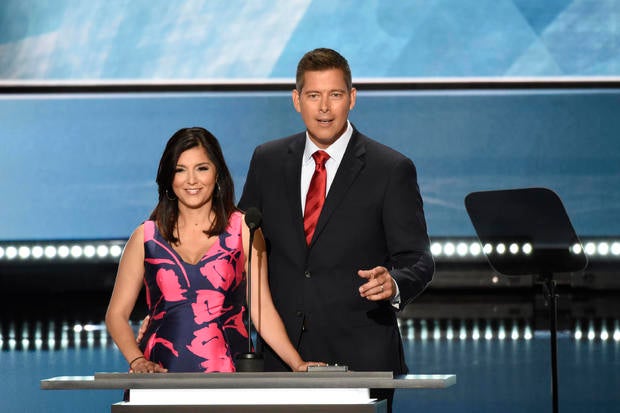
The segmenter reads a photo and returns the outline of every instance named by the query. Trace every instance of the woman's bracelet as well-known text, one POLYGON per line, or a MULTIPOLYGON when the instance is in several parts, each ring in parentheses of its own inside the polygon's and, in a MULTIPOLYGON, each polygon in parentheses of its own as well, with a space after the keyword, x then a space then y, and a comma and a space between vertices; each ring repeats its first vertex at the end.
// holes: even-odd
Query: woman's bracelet
POLYGON ((146 358, 142 355, 140 356, 139 356, 135 358, 129 363, 129 367, 132 368, 133 363, 138 360, 140 359, 144 359, 146 358))

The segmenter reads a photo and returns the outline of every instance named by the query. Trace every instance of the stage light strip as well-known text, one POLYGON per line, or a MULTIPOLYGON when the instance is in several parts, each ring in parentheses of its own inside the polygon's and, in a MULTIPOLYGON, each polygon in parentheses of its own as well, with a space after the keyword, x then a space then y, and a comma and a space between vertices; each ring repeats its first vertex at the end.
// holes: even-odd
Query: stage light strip
MULTIPOLYGON (((0 350, 52 350, 56 349, 106 347, 111 344, 104 322, 94 323, 75 323, 48 321, 46 330, 42 321, 35 321, 33 327, 26 321, 17 326, 13 321, 4 329, 0 325, 0 350)), ((474 319, 471 325, 464 320, 449 320, 443 327, 438 320, 417 320, 399 318, 398 322, 403 338, 407 340, 438 341, 442 340, 455 341, 519 341, 523 340, 528 341, 538 338, 547 338, 547 330, 535 331, 529 322, 520 323, 513 320, 500 320, 495 326, 474 319)), ((592 320, 576 320, 573 330, 561 332, 562 337, 569 337, 578 342, 590 342, 594 341, 620 343, 620 319, 603 319, 596 322, 592 320)), ((140 322, 134 322, 132 326, 136 329, 140 322)))
MULTIPOLYGON (((449 240, 445 241, 435 241, 431 243, 431 253, 437 259, 449 259, 453 260, 464 259, 470 260, 474 258, 484 259, 485 255, 516 256, 530 256, 535 253, 535 249, 533 245, 529 243, 509 242, 500 242, 495 244, 485 243, 484 245, 475 240, 449 240)), ((569 248, 569 252, 576 255, 584 254, 590 257, 595 257, 615 259, 620 259, 620 241, 616 240, 608 240, 600 241, 588 241, 582 244, 574 244, 569 248)))
MULTIPOLYGON (((13 242, 0 242, 0 263, 28 263, 47 262, 60 263, 65 262, 72 263, 95 262, 118 262, 122 253, 126 240, 104 240, 100 241, 49 241, 31 242, 27 241, 13 242)), ((447 239, 431 242, 431 253, 437 261, 484 261, 488 255, 520 256, 530 256, 535 252, 533 246, 529 243, 510 242, 510 241, 493 244, 486 243, 482 245, 476 238, 466 239, 447 239)), ((581 244, 575 244, 569 250, 574 254, 580 254, 585 253, 588 257, 615 260, 620 258, 620 240, 607 239, 586 240, 581 244)))
POLYGON ((0 262, 10 263, 29 262, 27 263, 46 262, 66 262, 70 263, 81 262, 118 262, 125 244, 126 240, 111 240, 107 241, 75 241, 67 242, 63 241, 45 242, 32 242, 0 243, 0 262))

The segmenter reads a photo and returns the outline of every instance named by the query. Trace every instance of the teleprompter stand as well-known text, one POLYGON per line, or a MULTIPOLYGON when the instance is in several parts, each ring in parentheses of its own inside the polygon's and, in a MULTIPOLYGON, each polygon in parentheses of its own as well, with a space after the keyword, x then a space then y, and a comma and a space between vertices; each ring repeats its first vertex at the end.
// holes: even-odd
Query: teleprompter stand
POLYGON ((549 309, 552 383, 552 403, 553 413, 558 413, 557 354, 557 302, 556 283, 552 274, 560 272, 574 272, 583 270, 588 263, 582 247, 559 197, 551 190, 544 188, 516 189, 474 192, 466 196, 465 205, 489 263, 496 272, 506 275, 538 275, 537 281, 542 284, 546 301, 549 309))

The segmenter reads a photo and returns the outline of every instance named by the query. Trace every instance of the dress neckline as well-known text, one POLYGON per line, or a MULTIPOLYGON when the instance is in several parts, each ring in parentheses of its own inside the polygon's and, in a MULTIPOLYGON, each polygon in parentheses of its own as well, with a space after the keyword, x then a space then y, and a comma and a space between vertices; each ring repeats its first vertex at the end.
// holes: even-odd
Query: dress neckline
POLYGON ((211 250, 220 242, 221 234, 217 236, 215 240, 207 249, 204 253, 202 253, 199 259, 196 263, 192 263, 186 260, 174 247, 171 243, 162 236, 159 230, 156 225, 156 229, 159 235, 166 244, 179 260, 181 262, 186 265, 193 266, 198 266, 208 255, 211 250))

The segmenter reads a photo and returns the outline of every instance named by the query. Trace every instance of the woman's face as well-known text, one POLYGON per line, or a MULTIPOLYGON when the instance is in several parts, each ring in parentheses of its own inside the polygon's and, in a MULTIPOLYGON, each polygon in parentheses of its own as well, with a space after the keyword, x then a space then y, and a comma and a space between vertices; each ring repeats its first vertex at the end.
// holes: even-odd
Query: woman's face
POLYGON ((180 205, 183 205, 189 208, 199 208, 211 202, 217 178, 217 172, 214 164, 208 156, 206 151, 203 147, 199 146, 182 152, 177 162, 172 187, 180 205))

